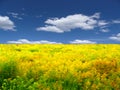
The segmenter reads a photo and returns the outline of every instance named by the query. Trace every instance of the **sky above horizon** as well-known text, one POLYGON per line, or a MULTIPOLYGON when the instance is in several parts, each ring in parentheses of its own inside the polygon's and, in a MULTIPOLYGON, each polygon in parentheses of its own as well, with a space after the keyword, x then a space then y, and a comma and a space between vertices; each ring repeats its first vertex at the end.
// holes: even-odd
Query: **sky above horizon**
POLYGON ((103 0, 105 1, 97 0, 0 0, 0 43, 47 43, 54 44, 58 43, 59 44, 64 43, 81 44, 88 43, 86 44, 97 43, 111 43, 120 44, 120 0, 103 0))

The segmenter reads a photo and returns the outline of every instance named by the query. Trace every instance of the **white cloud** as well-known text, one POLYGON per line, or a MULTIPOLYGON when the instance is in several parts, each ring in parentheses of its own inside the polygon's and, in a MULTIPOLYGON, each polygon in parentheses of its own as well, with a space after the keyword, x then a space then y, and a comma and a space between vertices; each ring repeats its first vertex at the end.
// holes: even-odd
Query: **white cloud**
POLYGON ((77 40, 70 41, 70 43, 75 44, 94 44, 97 43, 89 40, 83 40, 75 39, 77 40))
POLYGON ((118 19, 119 20, 114 20, 110 21, 102 20, 100 18, 100 13, 96 13, 90 16, 85 15, 81 14, 67 15, 69 16, 58 18, 52 18, 48 19, 44 22, 45 24, 45 26, 41 27, 37 27, 36 30, 39 31, 45 31, 52 32, 61 33, 68 32, 75 29, 90 30, 92 30, 96 28, 102 29, 99 31, 104 32, 109 32, 109 29, 106 27, 109 27, 109 25, 116 24, 120 24, 120 20, 118 19))
POLYGON ((20 20, 24 19, 22 17, 14 16, 12 17, 20 20))
POLYGON ((110 31, 109 29, 102 29, 99 31, 106 33, 110 31))
MULTIPOLYGON (((12 16, 14 18, 21 20, 24 18, 20 17, 20 14, 12 12, 8 12, 8 14, 12 16)), ((21 15, 23 15, 22 13, 21 15)))
POLYGON ((120 20, 113 20, 113 23, 118 24, 120 24, 120 20))
POLYGON ((99 20, 98 22, 98 26, 105 26, 110 23, 108 22, 107 22, 104 20, 99 20))
POLYGON ((52 32, 63 33, 64 31, 55 26, 44 26, 46 27, 41 27, 37 28, 38 32, 39 30, 44 31, 48 31, 52 32))
POLYGON ((22 44, 26 44, 24 43, 29 44, 63 44, 58 42, 53 42, 45 40, 35 41, 30 41, 26 39, 20 39, 16 41, 9 41, 6 43, 11 43, 22 44))
POLYGON ((15 28, 14 22, 10 20, 8 16, 0 16, 0 29, 6 30, 10 30, 15 31, 14 27, 15 28))
POLYGON ((117 35, 109 37, 109 39, 113 40, 120 41, 120 33, 117 34, 117 35))
MULTIPOLYGON (((38 31, 49 31, 59 33, 67 32, 72 30, 78 28, 85 30, 91 30, 98 26, 98 20, 100 17, 100 13, 95 13, 94 15, 90 16, 88 16, 81 14, 68 15, 67 17, 57 18, 48 19, 44 22, 47 24, 43 27, 39 27, 35 29, 38 31)), ((99 25, 103 25, 104 24, 105 26, 106 22, 105 24, 102 20, 100 23, 99 21, 99 25)))
POLYGON ((100 17, 100 13, 96 13, 92 16, 90 17, 97 18, 99 19, 100 17))

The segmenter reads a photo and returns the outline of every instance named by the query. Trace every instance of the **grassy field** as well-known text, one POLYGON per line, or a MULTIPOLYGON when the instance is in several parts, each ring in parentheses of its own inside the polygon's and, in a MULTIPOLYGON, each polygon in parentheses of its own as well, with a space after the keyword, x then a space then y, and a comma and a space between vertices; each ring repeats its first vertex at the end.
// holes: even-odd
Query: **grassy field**
POLYGON ((93 44, 69 45, 59 44, 61 45, 43 44, 40 45, 36 44, 20 44, 22 45, 16 44, 0 44, 0 90, 120 90, 120 45, 118 44, 93 44))

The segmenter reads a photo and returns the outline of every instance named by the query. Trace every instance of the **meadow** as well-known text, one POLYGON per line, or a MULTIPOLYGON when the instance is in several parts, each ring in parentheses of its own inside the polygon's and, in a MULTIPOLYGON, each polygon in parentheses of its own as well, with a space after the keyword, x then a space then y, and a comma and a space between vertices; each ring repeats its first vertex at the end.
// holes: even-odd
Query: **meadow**
POLYGON ((0 90, 120 90, 120 45, 118 44, 77 44, 79 45, 71 44, 0 44, 0 90))

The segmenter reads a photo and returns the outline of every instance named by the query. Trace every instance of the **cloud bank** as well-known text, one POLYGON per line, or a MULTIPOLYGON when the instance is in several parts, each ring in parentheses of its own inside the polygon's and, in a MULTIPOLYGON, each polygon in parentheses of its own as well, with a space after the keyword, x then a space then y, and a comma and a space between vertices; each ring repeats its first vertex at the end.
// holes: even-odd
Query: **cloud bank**
POLYGON ((81 40, 77 39, 69 42, 72 44, 94 44, 97 43, 89 40, 81 40))
POLYGON ((7 43, 20 44, 63 44, 58 42, 53 42, 45 40, 35 41, 30 41, 26 39, 20 39, 16 41, 8 41, 7 43))

